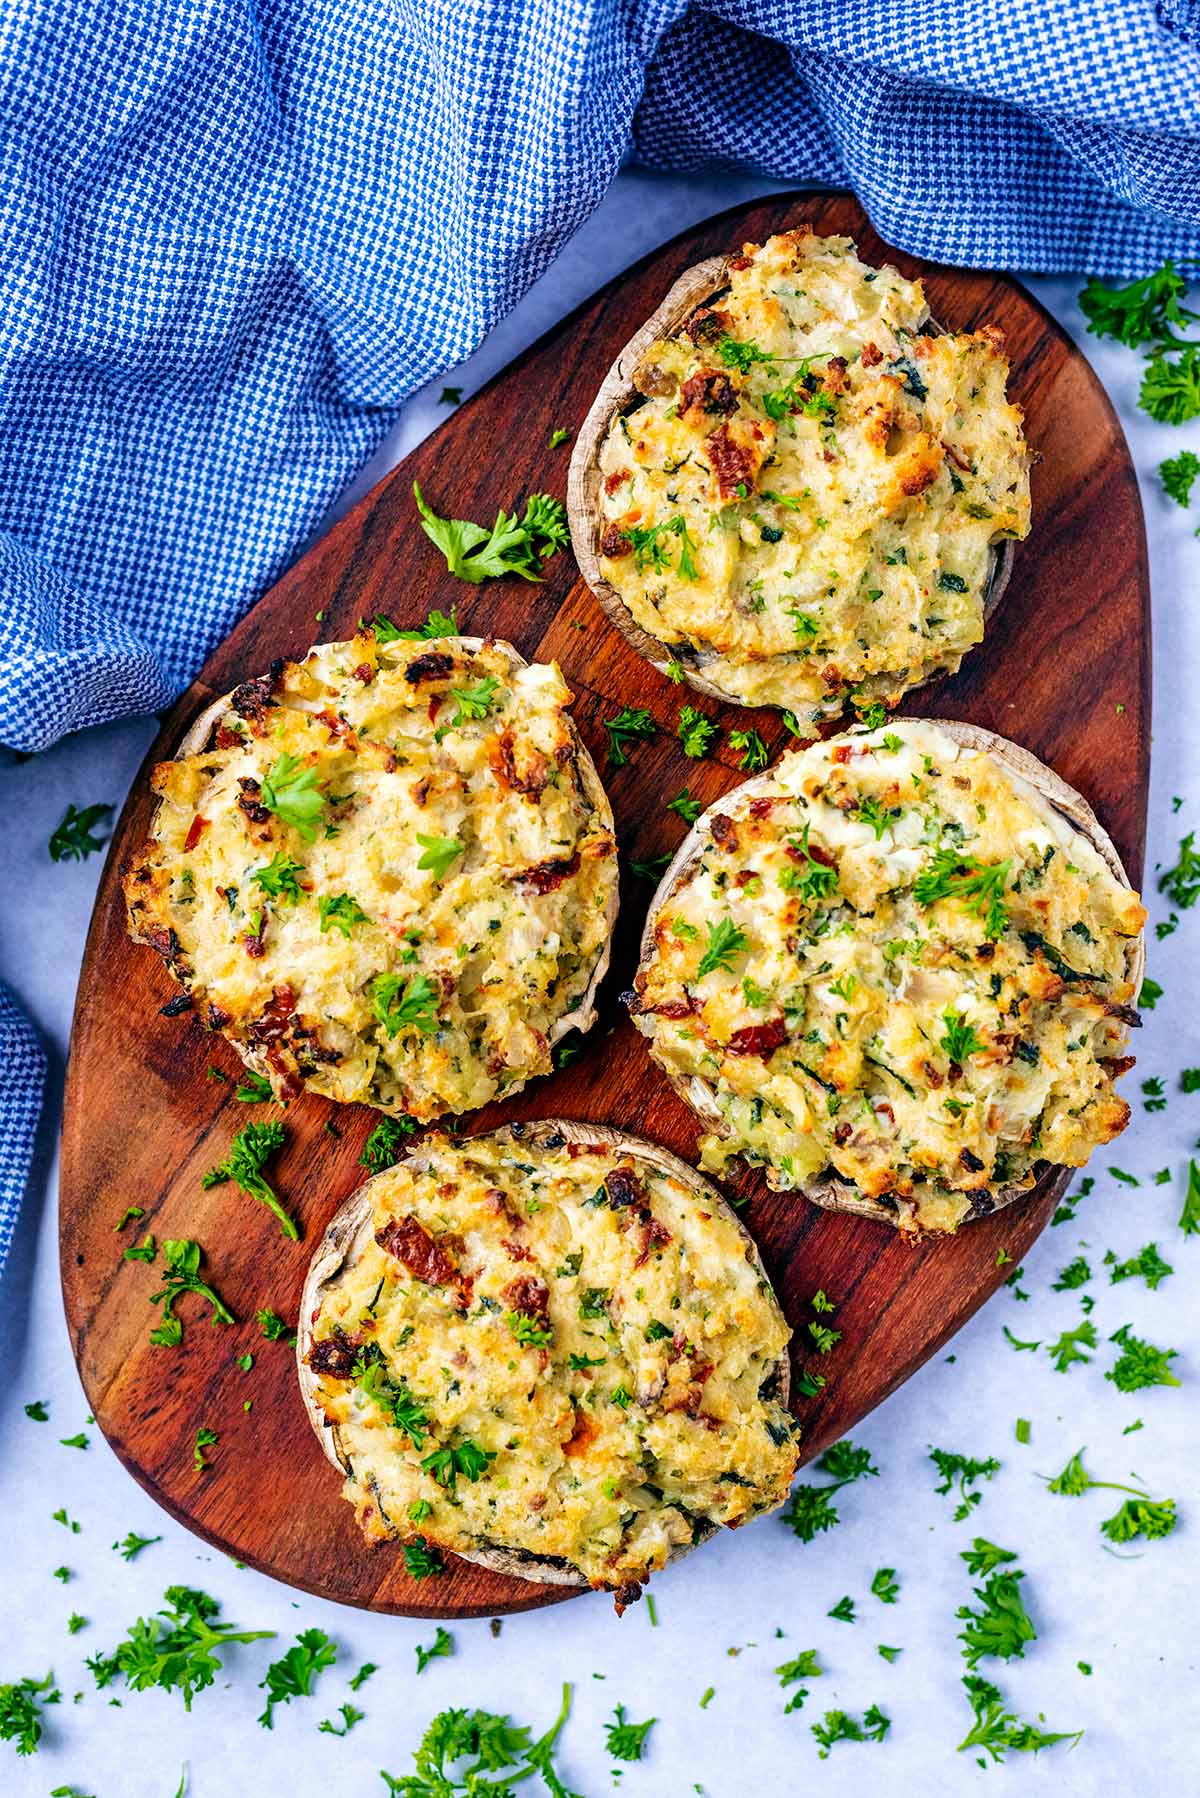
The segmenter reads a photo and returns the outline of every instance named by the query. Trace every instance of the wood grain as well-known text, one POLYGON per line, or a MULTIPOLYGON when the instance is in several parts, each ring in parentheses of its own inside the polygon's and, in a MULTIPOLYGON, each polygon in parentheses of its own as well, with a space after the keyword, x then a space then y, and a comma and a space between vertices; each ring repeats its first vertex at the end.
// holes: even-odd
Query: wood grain
MULTIPOLYGON (((1148 773, 1150 652, 1146 550, 1136 482, 1119 424, 1083 356, 1030 296, 1009 278, 923 265, 881 243, 849 196, 777 196, 692 229, 602 290, 449 419, 324 538, 247 615, 168 716, 146 766, 171 754, 199 706, 281 655, 302 656, 314 639, 343 637, 378 610, 411 625, 432 606, 456 607, 461 629, 508 638, 528 659, 557 658, 576 694, 575 719, 602 769, 605 718, 622 704, 648 705, 661 729, 622 769, 605 771, 626 867, 611 970, 600 992, 600 1020, 575 1064, 471 1121, 471 1129, 555 1114, 624 1126, 694 1160, 697 1124, 652 1064, 617 1000, 636 966, 638 935, 652 888, 627 869, 677 846, 685 826, 663 806, 684 784, 706 805, 742 778, 726 742, 705 762, 687 761, 674 734, 681 696, 605 620, 567 554, 553 558, 541 588, 515 580, 464 587, 417 528, 410 490, 414 476, 437 511, 484 519, 529 490, 563 493, 570 447, 548 448, 555 427, 577 428, 616 352, 688 264, 800 222, 856 237, 863 255, 923 276, 934 314, 951 329, 1001 323, 1034 451, 1032 536, 1017 552, 1011 585, 987 641, 952 680, 912 698, 904 710, 977 722, 1029 746, 1092 802, 1136 882, 1141 872, 1148 773)), ((287 1582, 343 1602, 418 1616, 487 1614, 551 1602, 565 1595, 455 1561, 439 1579, 409 1580, 397 1550, 364 1546, 303 1413, 290 1350, 260 1338, 253 1312, 269 1304, 294 1322, 307 1261, 329 1219, 363 1176, 357 1160, 374 1115, 306 1097, 290 1108, 277 1184, 304 1227, 300 1245, 285 1243, 270 1215, 226 1186, 204 1192, 200 1181, 248 1114, 205 1070, 239 1071, 232 1049, 189 1017, 160 1016, 174 989, 156 956, 126 940, 119 879, 149 824, 149 791, 142 771, 118 824, 97 898, 77 998, 63 1128, 60 1218, 63 1301, 81 1376, 96 1419, 126 1466, 160 1504, 214 1546, 287 1582), (134 1203, 146 1209, 138 1229, 202 1242, 211 1276, 239 1319, 236 1328, 211 1329, 196 1299, 182 1301, 186 1339, 177 1350, 150 1347, 155 1269, 124 1260, 115 1222, 134 1203), (196 1473, 191 1450, 199 1424, 219 1431, 210 1473, 196 1473), (249 1349, 255 1366, 243 1374, 233 1357, 249 1349)), ((999 1249, 1016 1265, 1046 1222, 1065 1180, 1051 1176, 1026 1203, 970 1226, 952 1240, 912 1247, 875 1222, 820 1212, 746 1174, 736 1190, 796 1335, 793 1373, 803 1371, 809 1298, 821 1286, 836 1301, 843 1342, 819 1364, 827 1383, 816 1399, 795 1398, 810 1456, 847 1431, 943 1345, 1004 1278, 999 1249)), ((756 726, 775 752, 786 742, 778 716, 701 702, 727 728, 756 726)))

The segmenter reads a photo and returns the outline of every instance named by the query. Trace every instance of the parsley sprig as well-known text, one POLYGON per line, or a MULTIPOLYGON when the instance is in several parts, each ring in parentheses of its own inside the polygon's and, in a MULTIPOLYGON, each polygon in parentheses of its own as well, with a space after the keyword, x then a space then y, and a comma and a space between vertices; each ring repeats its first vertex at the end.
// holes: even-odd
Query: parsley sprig
POLYGON ((232 1624, 220 1621, 220 1602, 197 1589, 177 1585, 166 1588, 163 1607, 148 1618, 137 1619, 115 1651, 90 1657, 87 1662, 99 1689, 107 1688, 119 1674, 133 1692, 157 1688, 180 1691, 188 1711, 196 1694, 211 1685, 223 1665, 219 1653, 233 1643, 244 1644, 276 1637, 274 1630, 240 1631, 232 1624))
POLYGON ((476 1709, 449 1709, 432 1719, 414 1755, 415 1773, 398 1777, 381 1772, 390 1798, 482 1798, 489 1793, 498 1798, 510 1793, 515 1785, 537 1772, 551 1798, 580 1798, 566 1787, 553 1764, 557 1742, 570 1712, 571 1687, 564 1684, 560 1713, 551 1727, 534 1742, 528 1727, 513 1724, 509 1717, 476 1709))
POLYGON ((942 1477, 942 1483, 935 1487, 937 1494, 948 1495, 955 1486, 960 1500, 954 1514, 954 1521, 964 1521, 981 1501, 982 1493, 973 1489, 981 1478, 991 1480, 1002 1464, 996 1458, 976 1459, 957 1452, 931 1447, 928 1454, 942 1477))
POLYGON ((725 917, 714 923, 708 923, 708 942, 697 968, 696 979, 702 978, 718 969, 730 972, 734 960, 748 948, 749 939, 733 922, 731 918, 725 917))
POLYGON ((628 745, 633 741, 653 738, 657 733, 657 728, 648 709, 625 706, 614 717, 603 721, 605 729, 609 734, 608 765, 615 767, 625 766, 629 760, 628 745))
POLYGON ((283 753, 262 780, 260 798, 263 806, 293 828, 307 843, 315 842, 327 799, 318 786, 316 767, 302 765, 299 758, 289 753, 283 753))
POLYGON ((1174 334, 1174 327, 1184 328, 1200 316, 1182 307, 1179 300, 1186 290, 1185 280, 1169 259, 1158 271, 1121 287, 1109 287, 1097 278, 1090 279, 1078 299, 1092 334, 1111 337, 1130 348, 1154 341, 1181 342, 1174 334))
POLYGON ((283 1146, 286 1134, 284 1125, 278 1120, 249 1123, 235 1134, 225 1159, 207 1171, 202 1178, 202 1185, 206 1190, 231 1180, 246 1195, 265 1205, 278 1220, 283 1235, 293 1241, 300 1239, 298 1227, 265 1177, 263 1170, 269 1158, 283 1146))
POLYGON ((412 486, 424 532, 445 557, 450 575, 476 585, 487 579, 514 575, 531 582, 541 582, 543 563, 569 543, 569 529, 563 503, 545 494, 532 494, 527 501, 523 516, 500 509, 490 530, 472 521, 440 517, 426 504, 417 481, 412 486))
POLYGON ((833 1745, 840 1741, 867 1742, 882 1742, 890 1729, 891 1721, 874 1703, 867 1710, 860 1721, 841 1710, 827 1710, 821 1723, 811 1725, 811 1731, 818 1745, 819 1758, 826 1759, 833 1745))
POLYGON ((40 1681, 27 1676, 10 1683, 0 1684, 0 1741, 14 1741, 18 1756, 27 1756, 37 1752, 43 1733, 42 1706, 60 1703, 61 1695, 54 1683, 54 1677, 51 1671, 40 1681))
POLYGON ((425 975, 419 974, 407 980, 398 975, 384 974, 375 978, 371 993, 374 1016, 392 1039, 403 1030, 415 1030, 424 1035, 432 1035, 438 1029, 437 990, 425 975))
POLYGON ((278 1660, 270 1664, 260 1685, 268 1694, 265 1708, 257 1720, 264 1728, 273 1729, 273 1714, 277 1704, 290 1703, 293 1698, 312 1695, 315 1680, 321 1672, 334 1664, 337 1654, 336 1644, 318 1627, 299 1632, 295 1644, 278 1660))
POLYGON ((782 1514, 782 1521, 788 1524, 801 1542, 810 1544, 817 1534, 835 1527, 841 1520, 832 1500, 839 1491, 860 1479, 879 1475, 869 1450, 855 1445, 847 1438, 827 1448, 815 1463, 815 1470, 830 1475, 831 1483, 821 1486, 802 1484, 794 1487, 788 1507, 782 1514))
POLYGON ((998 939, 1007 927, 1008 914, 1003 897, 1011 865, 1009 860, 990 865, 979 862, 951 847, 942 847, 937 850, 929 863, 917 876, 913 886, 913 896, 918 905, 928 908, 940 900, 954 898, 962 900, 971 914, 985 918, 985 936, 992 940, 998 939))
POLYGON ((608 1753, 615 1759, 628 1762, 643 1760, 647 1738, 657 1719, 652 1717, 639 1724, 627 1722, 624 1705, 616 1705, 614 1713, 615 1721, 604 1725, 606 1732, 608 1753))
POLYGON ((174 1308, 179 1296, 192 1291, 211 1304, 210 1324, 230 1325, 235 1321, 232 1313, 210 1284, 201 1279, 199 1270, 204 1255, 200 1245, 192 1239, 166 1239, 161 1246, 162 1257, 166 1265, 162 1288, 150 1296, 150 1303, 162 1305, 161 1323, 150 1332, 150 1342, 156 1346, 176 1346, 183 1338, 183 1325, 174 1308))
POLYGON ((398 1160, 407 1137, 413 1133, 415 1126, 412 1120, 406 1116, 382 1116, 376 1124, 367 1139, 358 1163, 373 1172, 383 1172, 398 1160))
POLYGON ((91 832, 111 818, 114 808, 109 804, 95 804, 79 809, 69 803, 64 817, 51 835, 48 846, 51 859, 56 862, 71 860, 81 862, 104 846, 108 836, 93 836, 91 832))

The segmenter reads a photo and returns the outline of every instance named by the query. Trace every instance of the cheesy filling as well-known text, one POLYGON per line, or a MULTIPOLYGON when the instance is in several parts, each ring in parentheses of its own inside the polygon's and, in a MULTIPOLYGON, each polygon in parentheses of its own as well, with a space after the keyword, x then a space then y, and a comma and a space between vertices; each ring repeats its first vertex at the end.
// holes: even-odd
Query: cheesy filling
POLYGON ((285 1098, 304 1088, 344 1102, 359 1101, 421 1120, 478 1107, 551 1069, 551 1046, 586 993, 609 936, 618 876, 611 812, 567 715, 571 696, 556 665, 520 665, 497 644, 473 648, 461 639, 380 642, 367 630, 352 641, 318 646, 305 659, 236 689, 201 750, 157 767, 152 781, 162 801, 152 840, 126 882, 131 932, 159 949, 207 1024, 222 1031, 285 1098))
POLYGON ((465 1553, 497 1547, 578 1569, 594 1587, 628 1588, 719 1525, 735 1526, 783 1502, 797 1461, 793 1422, 778 1400, 779 1365, 791 1333, 733 1218, 639 1156, 550 1137, 542 1146, 485 1137, 456 1145, 434 1134, 413 1156, 370 1184, 371 1226, 364 1251, 325 1289, 308 1362, 319 1375, 318 1396, 351 1472, 345 1490, 368 1537, 402 1537, 465 1553))
POLYGON ((785 1190, 835 1174, 888 1207, 905 1227, 952 1228, 973 1210, 990 1210, 989 1191, 1032 1185, 1039 1162, 1077 1167, 1125 1127, 1130 1109, 1112 1090, 1131 1012, 1133 950, 1146 916, 1137 898, 1074 827, 989 756, 961 747, 930 723, 900 720, 887 729, 843 735, 785 755, 771 772, 721 803, 702 851, 656 914, 651 955, 637 978, 636 1019, 660 1065, 719 1112, 719 1127, 703 1141, 704 1164, 717 1170, 738 1153, 766 1167, 772 1184, 785 1190))
POLYGON ((935 336, 922 333, 930 314, 920 283, 862 263, 851 241, 800 230, 771 238, 730 262, 729 286, 675 335, 645 351, 634 377, 644 401, 614 420, 601 451, 601 568, 640 626, 742 703, 781 705, 807 721, 838 714, 848 703, 894 705, 909 688, 957 665, 982 636, 992 544, 1029 532, 1029 492, 1021 410, 1006 400, 1007 362, 998 330, 935 336))

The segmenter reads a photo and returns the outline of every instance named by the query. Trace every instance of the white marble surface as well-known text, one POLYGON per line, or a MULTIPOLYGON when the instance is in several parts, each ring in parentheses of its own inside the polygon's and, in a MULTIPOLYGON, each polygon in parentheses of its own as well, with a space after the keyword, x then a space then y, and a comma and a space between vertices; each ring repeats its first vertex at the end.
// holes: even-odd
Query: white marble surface
MULTIPOLYGON (((224 1561, 166 1518, 126 1475, 94 1428, 86 1454, 60 1445, 86 1418, 60 1311, 55 1234, 55 1141, 74 986, 98 865, 54 867, 44 846, 69 801, 120 800, 154 731, 147 719, 81 735, 36 760, 0 771, 5 896, 0 969, 22 997, 51 1047, 52 1072, 39 1156, 0 1306, 0 1620, 0 1680, 53 1668, 63 1692, 39 1756, 21 1761, 0 1744, 0 1793, 37 1798, 64 1784, 99 1798, 171 1798, 186 1762, 195 1798, 286 1792, 298 1798, 384 1793, 379 1767, 402 1773, 427 1718, 445 1705, 483 1705, 545 1728, 569 1679, 576 1695, 560 1758, 571 1787, 591 1798, 613 1789, 601 1724, 619 1702, 633 1719, 658 1716, 644 1763, 626 1768, 623 1791, 661 1798, 798 1794, 813 1780, 831 1794, 917 1789, 926 1795, 966 1792, 985 1776, 954 1747, 969 1726, 953 1617, 970 1586, 958 1554, 975 1530, 1019 1551, 1038 1642, 996 1677, 1016 1711, 1087 1733, 1077 1750, 1016 1757, 986 1775, 991 1792, 1180 1794, 1195 1791, 1196 1616, 1200 1608, 1195 1477, 1200 1346, 1190 1288, 1200 1269, 1200 1242, 1176 1229, 1186 1159, 1200 1129, 1200 1097, 1178 1092, 1177 1069, 1200 1061, 1196 971, 1200 910, 1150 956, 1166 994, 1140 1036, 1138 1077, 1164 1075, 1170 1099, 1164 1114, 1142 1112, 1098 1173, 1076 1225, 1047 1230, 1025 1269, 1026 1304, 1003 1290, 953 1346, 874 1415, 857 1435, 872 1448, 881 1476, 843 1493, 841 1527, 805 1547, 775 1518, 714 1544, 656 1581, 658 1628, 640 1605, 619 1623, 601 1596, 506 1621, 497 1640, 484 1622, 454 1626, 456 1654, 415 1679, 413 1644, 432 1639, 432 1626, 357 1613, 312 1600, 224 1561), (153 1691, 111 1708, 82 1666, 175 1582, 205 1586, 242 1627, 329 1629, 341 1651, 315 1698, 284 1708, 269 1736, 255 1724, 263 1665, 283 1644, 236 1650, 224 1676, 187 1717, 178 1698, 153 1691), (1157 1291, 1093 1280, 1100 1339, 1126 1321, 1156 1342, 1178 1348, 1183 1387, 1122 1396, 1103 1377, 1115 1350, 1060 1376, 1044 1354, 1015 1353, 1000 1328, 1043 1340, 1078 1320, 1078 1301, 1050 1284, 1083 1243, 1095 1269, 1109 1246, 1126 1257, 1154 1238, 1177 1272, 1157 1291), (1083 1443, 1094 1473, 1178 1498, 1184 1521, 1174 1537, 1122 1558, 1106 1551, 1097 1528, 1120 1496, 1051 1497, 1042 1483, 1083 1443), (926 1455, 930 1443, 1004 1461, 970 1524, 955 1524, 926 1455), (875 1701, 893 1720, 884 1746, 839 1745, 820 1763, 808 1724, 827 1707, 860 1713, 875 1701), (800 1714, 785 1715, 773 1667, 810 1646, 828 1669, 800 1714), (346 1694, 347 1675, 366 1658, 381 1668, 359 1696, 368 1718, 344 1741, 316 1732, 346 1694), (900 1601, 886 1609, 867 1590, 881 1562, 899 1571, 900 1601), (128 1565, 109 1546, 131 1528, 164 1539, 128 1565), (844 1592, 858 1600, 853 1628, 825 1615, 844 1592), (23 1404, 48 1398, 51 1424, 27 1421, 23 1404), (1112 1161, 1142 1177, 1136 1192, 1107 1174, 1112 1161), (50 1519, 61 1504, 82 1526, 75 1536, 50 1519), (1032 1419, 1031 1445, 1014 1441, 1017 1416, 1032 1419), (877 1657, 880 1640, 904 1648, 894 1666, 877 1657), (91 1620, 74 1638, 65 1629, 72 1609, 91 1620), (66 1588, 51 1576, 61 1562, 77 1574, 66 1588), (1147 1181, 1163 1165, 1173 1170, 1170 1188, 1147 1181)), ((1200 812, 1194 725, 1200 658, 1200 546, 1153 478, 1158 459, 1200 436, 1155 426, 1135 411, 1139 358, 1090 338, 1084 345, 1119 409, 1141 474, 1155 580, 1155 734, 1149 863, 1165 860, 1200 812)), ((666 181, 628 173, 535 290, 454 380, 471 390, 611 273, 692 220, 767 187, 749 180, 666 181)), ((439 418, 435 391, 414 401, 372 475, 418 440, 439 418)), ((1074 280, 1033 280, 1033 288, 1082 342, 1074 280)))

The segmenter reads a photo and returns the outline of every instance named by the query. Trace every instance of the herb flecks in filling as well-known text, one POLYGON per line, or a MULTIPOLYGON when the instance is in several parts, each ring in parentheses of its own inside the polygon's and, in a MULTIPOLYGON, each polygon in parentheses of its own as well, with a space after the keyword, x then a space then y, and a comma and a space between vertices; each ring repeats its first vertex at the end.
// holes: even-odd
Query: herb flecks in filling
POLYGON ((435 614, 417 631, 380 623, 239 686, 214 716, 202 746, 153 774, 160 804, 153 837, 125 883, 131 932, 162 953, 203 1025, 223 1031, 252 1063, 270 1098, 291 1099, 304 1089, 421 1122, 509 1095, 533 1074, 549 1072, 559 1023, 579 1006, 605 945, 616 884, 616 853, 608 807, 585 771, 567 710, 571 696, 556 666, 520 666, 500 645, 477 646, 453 634, 454 618, 435 614))
POLYGON ((737 1153, 766 1166, 773 1184, 792 1189, 835 1175, 884 1205, 904 1228, 951 1228, 1002 1189, 1028 1187, 1041 1163, 1077 1166, 1124 1127, 1130 1111, 1114 1090, 1135 995, 1130 973, 1143 908, 1082 835, 986 755, 961 747, 934 725, 901 721, 887 731, 855 732, 784 756, 767 777, 726 798, 718 821, 655 918, 654 948, 636 983, 635 1020, 671 1076, 707 1091, 719 1120, 703 1143, 705 1165, 718 1170, 737 1153))
POLYGON ((458 1145, 436 1134, 371 1185, 371 1229, 358 1260, 325 1289, 308 1354, 319 1400, 352 1471, 345 1489, 367 1534, 466 1553, 498 1546, 573 1564, 597 1587, 630 1588, 714 1527, 737 1524, 784 1501, 797 1457, 794 1428, 778 1397, 777 1375, 790 1333, 732 1217, 653 1165, 616 1149, 481 1138, 458 1145))
POLYGON ((614 420, 600 453, 601 570, 645 630, 735 699, 787 708, 806 721, 895 702, 912 686, 958 663, 981 638, 992 545, 1029 531, 1029 492, 1021 412, 1006 399, 1007 363, 999 331, 930 336, 924 290, 889 267, 873 270, 859 260, 850 239, 815 236, 802 228, 747 247, 730 265, 728 289, 643 355, 634 375, 640 403, 614 420))

